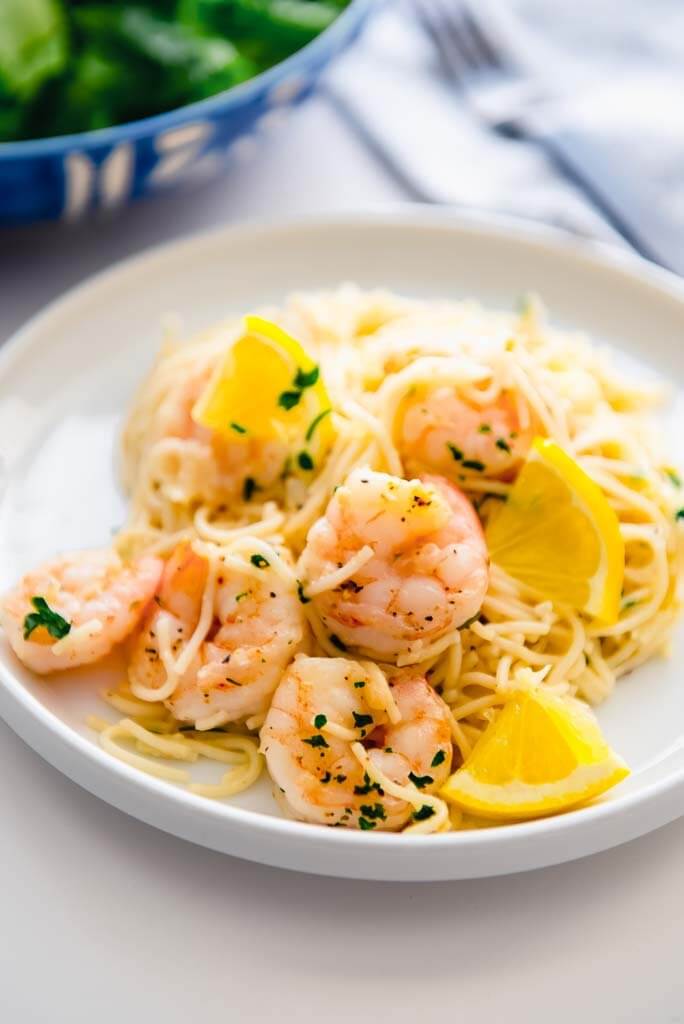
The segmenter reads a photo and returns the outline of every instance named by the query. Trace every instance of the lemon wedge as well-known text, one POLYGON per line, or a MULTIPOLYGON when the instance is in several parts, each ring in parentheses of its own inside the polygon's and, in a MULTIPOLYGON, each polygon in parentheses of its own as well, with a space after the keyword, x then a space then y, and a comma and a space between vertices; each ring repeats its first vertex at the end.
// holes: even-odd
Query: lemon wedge
MULTIPOLYGON (((245 317, 243 333, 236 340, 218 365, 192 411, 193 419, 198 423, 224 436, 246 441, 250 439, 295 441, 318 450, 331 442, 333 431, 329 414, 331 403, 317 365, 300 343, 275 324, 260 317, 250 315, 245 317)), ((302 460, 307 468, 306 450, 302 460)))
POLYGON ((462 767, 451 776, 442 788, 441 795, 471 814, 481 818, 503 821, 539 817, 560 812, 590 800, 618 783, 630 773, 620 757, 610 749, 591 713, 578 702, 532 690, 513 695, 487 729, 462 767))
POLYGON ((536 438, 507 500, 488 523, 486 537, 491 558, 511 576, 538 591, 542 596, 585 612, 608 624, 617 622, 624 572, 624 545, 617 517, 600 488, 563 449, 551 440, 536 438))

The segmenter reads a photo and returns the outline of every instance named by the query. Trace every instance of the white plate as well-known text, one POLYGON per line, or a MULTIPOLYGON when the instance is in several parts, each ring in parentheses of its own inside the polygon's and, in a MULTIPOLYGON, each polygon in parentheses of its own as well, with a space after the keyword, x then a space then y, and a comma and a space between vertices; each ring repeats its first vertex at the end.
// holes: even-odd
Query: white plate
MULTIPOLYGON (((367 287, 380 285, 419 296, 477 296, 485 303, 510 307, 524 290, 537 290, 560 323, 579 326, 681 385, 684 378, 684 288, 676 279, 641 262, 571 240, 547 230, 514 223, 405 211, 390 215, 320 220, 288 225, 233 228, 164 247, 126 262, 82 285, 34 319, 0 352, 0 447, 6 478, 0 506, 0 588, 6 587, 30 565, 57 550, 106 542, 112 528, 122 521, 124 506, 115 484, 112 454, 119 417, 158 344, 162 312, 177 310, 191 329, 206 325, 226 314, 282 298, 289 290, 322 288, 350 278, 367 287)), ((96 694, 122 670, 114 659, 103 668, 80 670, 65 678, 42 681, 30 677, 0 641, 0 714, 21 737, 60 771, 116 807, 171 833, 218 850, 270 864, 317 873, 370 879, 425 880, 476 877, 529 869, 586 855, 645 833, 684 813, 684 688, 681 683, 681 634, 672 660, 654 662, 621 682, 599 716, 609 739, 633 767, 633 775, 607 798, 589 808, 547 820, 471 833, 423 837, 371 834, 303 825, 280 818, 266 780, 231 803, 214 803, 142 774, 102 752, 83 721, 88 713, 103 711, 96 694)))

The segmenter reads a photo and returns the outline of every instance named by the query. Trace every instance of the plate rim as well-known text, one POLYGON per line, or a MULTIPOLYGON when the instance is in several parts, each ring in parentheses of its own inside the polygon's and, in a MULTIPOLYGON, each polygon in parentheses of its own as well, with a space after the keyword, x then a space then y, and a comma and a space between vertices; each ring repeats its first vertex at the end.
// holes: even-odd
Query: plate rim
MULTIPOLYGON (((369 836, 349 830, 333 830, 321 825, 311 825, 204 798, 150 776, 118 760, 72 728, 32 695, 8 666, 0 662, 0 713, 9 726, 42 757, 84 788, 135 817, 196 842, 231 853, 230 828, 246 830, 257 839, 277 838, 290 840, 296 853, 300 847, 341 852, 353 850, 395 855, 402 849, 406 856, 420 848, 424 853, 415 871, 379 874, 372 870, 350 870, 349 878, 418 878, 421 861, 436 853, 439 862, 445 850, 470 851, 471 856, 507 846, 519 847, 547 836, 549 849, 530 868, 572 859, 612 846, 662 825, 684 813, 684 806, 674 807, 674 793, 684 790, 684 765, 672 768, 665 777, 645 784, 635 791, 549 818, 479 830, 423 836, 408 836, 382 832, 369 836), (226 826, 225 846, 159 821, 166 810, 188 813, 191 819, 226 826), (606 830, 616 818, 628 819, 646 804, 658 811, 656 825, 646 814, 620 838, 606 838, 606 830), (589 836, 597 825, 604 837, 582 852, 561 853, 557 842, 566 836, 589 836), (125 790, 144 797, 146 813, 129 809, 106 790, 109 775, 125 790), (69 767, 74 754, 94 770, 92 780, 69 767)), ((674 301, 684 318, 684 282, 672 273, 609 244, 578 238, 557 228, 506 215, 395 205, 382 208, 277 219, 260 218, 220 227, 149 247, 83 280, 41 309, 3 343, 0 353, 0 380, 27 351, 53 318, 69 313, 84 297, 128 275, 189 252, 223 244, 230 248, 243 238, 346 229, 427 229, 444 234, 472 234, 531 246, 615 272, 630 282, 647 285, 663 299, 674 301)), ((491 870, 471 873, 437 866, 428 878, 478 877, 499 872, 491 870)), ((287 867, 298 866, 277 855, 269 860, 268 850, 256 850, 241 856, 287 867)), ((324 865, 303 870, 340 875, 347 871, 330 870, 324 865)), ((527 868, 510 866, 499 873, 527 868)))

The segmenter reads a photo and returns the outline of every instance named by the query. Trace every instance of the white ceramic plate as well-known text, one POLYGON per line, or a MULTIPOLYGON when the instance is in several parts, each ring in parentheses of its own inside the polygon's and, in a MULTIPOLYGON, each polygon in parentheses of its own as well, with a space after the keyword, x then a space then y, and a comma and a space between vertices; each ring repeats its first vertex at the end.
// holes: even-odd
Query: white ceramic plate
MULTIPOLYGON (((665 374, 679 386, 684 380, 684 288, 676 279, 640 262, 525 224, 404 211, 390 215, 321 220, 288 225, 234 228, 160 248, 108 271, 70 293, 28 324, 0 353, 0 451, 5 479, 0 502, 0 589, 10 585, 23 570, 59 549, 102 544, 122 521, 125 508, 114 479, 113 454, 118 420, 159 342, 161 313, 179 312, 189 328, 199 328, 226 314, 282 298, 289 290, 322 288, 346 280, 427 297, 476 296, 488 304, 510 307, 523 291, 537 290, 560 323, 578 326, 620 350, 621 357, 665 374)), ((586 855, 640 835, 684 813, 684 688, 681 681, 682 636, 670 661, 656 661, 622 681, 599 715, 607 736, 633 767, 631 777, 601 802, 580 811, 527 824, 468 833, 415 838, 327 829, 281 819, 266 782, 229 803, 214 803, 140 773, 104 754, 84 722, 86 714, 103 711, 97 693, 122 671, 115 658, 101 669, 82 669, 65 678, 42 681, 25 672, 0 640, 0 713, 20 736, 60 771, 113 805, 162 829, 217 850, 279 866, 332 875, 389 880, 425 880, 476 877, 534 868, 586 855)))

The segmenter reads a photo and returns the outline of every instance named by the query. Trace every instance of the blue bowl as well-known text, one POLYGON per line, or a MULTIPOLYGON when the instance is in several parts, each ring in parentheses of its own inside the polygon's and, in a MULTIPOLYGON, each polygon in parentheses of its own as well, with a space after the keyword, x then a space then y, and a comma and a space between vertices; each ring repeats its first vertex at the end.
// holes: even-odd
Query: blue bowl
POLYGON ((331 26, 301 50, 251 80, 209 98, 160 115, 106 129, 30 141, 0 143, 0 224, 14 225, 43 220, 77 220, 95 209, 112 209, 182 181, 203 178, 230 164, 231 160, 249 157, 261 132, 279 123, 285 110, 302 101, 312 90, 325 66, 354 40, 377 0, 353 0, 331 26))

